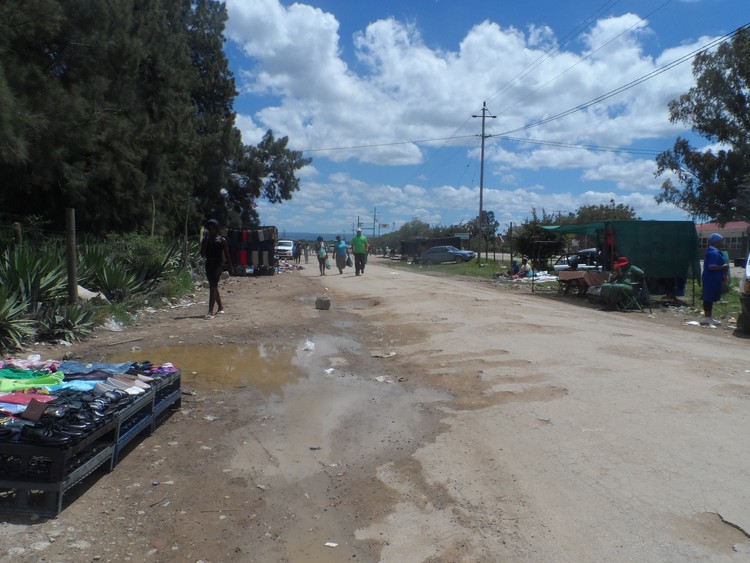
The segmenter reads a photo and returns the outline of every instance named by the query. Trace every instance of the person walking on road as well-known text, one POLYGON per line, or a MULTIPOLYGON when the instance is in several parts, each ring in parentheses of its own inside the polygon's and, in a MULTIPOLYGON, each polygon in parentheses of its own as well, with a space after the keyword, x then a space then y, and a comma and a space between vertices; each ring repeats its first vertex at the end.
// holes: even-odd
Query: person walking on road
POLYGON ((718 233, 712 233, 708 239, 708 247, 704 259, 703 275, 702 276, 704 317, 699 323, 703 325, 715 326, 721 323, 713 318, 713 304, 721 299, 721 295, 724 282, 725 275, 729 268, 729 265, 720 249, 723 243, 723 237, 718 233))
POLYGON ((320 275, 322 276, 326 275, 325 271, 326 267, 327 253, 326 245, 322 236, 317 237, 317 243, 315 249, 317 258, 319 263, 320 275))
POLYGON ((355 275, 358 276, 365 273, 364 272, 367 256, 367 247, 368 245, 366 237, 362 233, 362 228, 357 228, 356 235, 352 240, 352 248, 355 259, 355 275))
POLYGON ((346 243, 339 234, 336 237, 335 253, 336 265, 341 275, 346 265, 347 259, 349 256, 348 249, 346 243))
POLYGON ((215 304, 217 308, 217 314, 224 314, 224 309, 218 287, 220 277, 225 268, 231 268, 231 261, 228 246, 226 239, 219 234, 219 222, 215 219, 209 219, 206 223, 206 230, 202 239, 200 249, 201 256, 205 259, 205 268, 209 286, 209 297, 208 312, 204 318, 211 319, 214 315, 213 310, 215 304))

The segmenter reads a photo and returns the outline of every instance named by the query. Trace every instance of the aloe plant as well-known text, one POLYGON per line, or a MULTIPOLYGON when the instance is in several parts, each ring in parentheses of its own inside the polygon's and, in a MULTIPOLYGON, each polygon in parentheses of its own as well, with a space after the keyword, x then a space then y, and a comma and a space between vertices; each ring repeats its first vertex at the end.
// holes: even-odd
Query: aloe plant
POLYGON ((94 329, 94 323, 92 319, 93 310, 85 305, 65 305, 56 303, 47 307, 38 320, 38 334, 41 338, 50 340, 81 341, 90 335, 94 329))
POLYGON ((36 311, 43 302, 56 300, 65 296, 67 288, 67 273, 64 261, 59 250, 47 251, 26 246, 6 250, 0 258, 0 284, 12 291, 17 292, 29 311, 36 311))
POLYGON ((79 252, 79 260, 77 270, 78 278, 81 285, 91 290, 97 282, 99 273, 111 259, 111 254, 105 247, 105 245, 98 243, 86 243, 81 246, 79 252))
POLYGON ((34 335, 33 320, 24 315, 29 305, 17 292, 10 292, 4 287, 0 287, 0 351, 4 352, 13 350, 21 347, 24 340, 34 335))
POLYGON ((119 302, 139 292, 141 285, 134 275, 129 272, 126 266, 110 261, 109 260, 99 272, 94 289, 102 291, 109 300, 115 302, 119 302))

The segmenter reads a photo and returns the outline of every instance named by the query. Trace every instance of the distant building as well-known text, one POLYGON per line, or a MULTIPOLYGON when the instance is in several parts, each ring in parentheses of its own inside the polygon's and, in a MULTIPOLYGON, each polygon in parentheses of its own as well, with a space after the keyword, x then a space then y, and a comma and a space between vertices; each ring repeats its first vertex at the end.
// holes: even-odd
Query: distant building
POLYGON ((720 234, 724 237, 724 248, 729 254, 730 260, 742 260, 744 265, 744 260, 750 251, 750 223, 746 222, 729 222, 722 226, 715 223, 696 224, 696 229, 700 240, 699 245, 702 252, 705 251, 708 245, 707 240, 711 233, 716 232, 720 234))

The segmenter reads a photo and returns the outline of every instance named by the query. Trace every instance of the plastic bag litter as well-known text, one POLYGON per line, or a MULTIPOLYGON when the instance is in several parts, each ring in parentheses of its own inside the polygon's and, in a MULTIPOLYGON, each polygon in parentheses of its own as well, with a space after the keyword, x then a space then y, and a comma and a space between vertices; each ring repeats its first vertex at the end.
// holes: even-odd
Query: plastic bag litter
POLYGON ((103 329, 114 332, 120 332, 124 330, 124 327, 122 323, 118 321, 113 317, 108 317, 103 324, 103 329))
POLYGON ((308 340, 304 343, 304 344, 302 349, 306 351, 310 351, 314 350, 315 346, 315 345, 312 341, 308 340))

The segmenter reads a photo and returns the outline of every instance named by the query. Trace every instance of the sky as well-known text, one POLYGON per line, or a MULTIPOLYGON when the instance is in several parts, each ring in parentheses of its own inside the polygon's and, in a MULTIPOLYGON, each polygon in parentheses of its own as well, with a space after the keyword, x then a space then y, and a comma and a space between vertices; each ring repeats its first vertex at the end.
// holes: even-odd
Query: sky
POLYGON ((706 140, 692 135, 688 125, 669 122, 668 103, 693 87, 692 55, 750 21, 747 0, 604 0, 513 2, 494 0, 315 0, 295 3, 276 0, 227 0, 226 51, 239 93, 234 105, 244 144, 257 144, 269 128, 276 138, 289 137, 289 147, 313 162, 298 172, 301 189, 282 205, 258 201, 261 224, 278 226, 280 233, 340 233, 349 238, 359 223, 367 236, 387 234, 415 218, 434 226, 463 225, 473 222, 481 209, 493 212, 502 232, 538 213, 575 212, 580 206, 615 203, 631 206, 641 219, 689 220, 683 211, 654 201, 666 176, 655 177, 657 153, 671 149, 680 135, 699 147, 709 146, 706 140))

